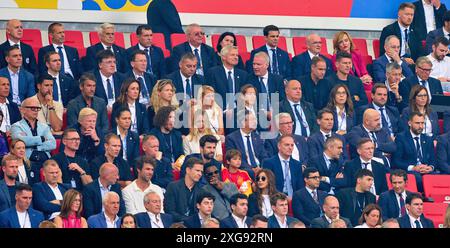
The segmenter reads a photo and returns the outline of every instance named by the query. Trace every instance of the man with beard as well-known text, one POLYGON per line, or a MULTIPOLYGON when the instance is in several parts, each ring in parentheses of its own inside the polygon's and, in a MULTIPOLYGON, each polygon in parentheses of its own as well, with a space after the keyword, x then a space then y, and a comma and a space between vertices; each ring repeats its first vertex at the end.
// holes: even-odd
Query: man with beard
POLYGON ((450 82, 450 57, 445 56, 448 54, 449 48, 450 43, 448 39, 444 37, 441 37, 436 39, 433 43, 432 48, 432 52, 426 57, 431 61, 432 65, 432 70, 430 76, 440 80, 442 82, 450 82))
POLYGON ((18 162, 16 157, 12 155, 5 155, 2 160, 2 170, 4 175, 4 179, 0 181, 0 211, 2 211, 12 207, 15 205, 15 195, 16 187, 20 184, 16 179, 18 175, 18 162))
POLYGON ((425 119, 424 115, 418 112, 412 112, 408 122, 410 128, 397 136, 395 141, 397 149, 393 156, 393 169, 401 169, 413 174, 416 178, 418 189, 419 192, 423 192, 422 179, 422 175, 431 173, 435 171, 435 156, 433 138, 421 133, 424 128, 425 119))

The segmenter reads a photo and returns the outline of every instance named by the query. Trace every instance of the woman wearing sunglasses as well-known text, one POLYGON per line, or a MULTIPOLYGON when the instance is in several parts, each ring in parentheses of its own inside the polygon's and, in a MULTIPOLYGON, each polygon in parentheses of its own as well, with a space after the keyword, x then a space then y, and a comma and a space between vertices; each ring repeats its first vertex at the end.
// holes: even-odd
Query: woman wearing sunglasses
POLYGON ((270 198, 273 194, 277 193, 275 182, 275 177, 272 171, 266 169, 262 169, 256 173, 255 182, 256 186, 254 188, 254 192, 249 196, 248 203, 248 216, 251 217, 257 214, 261 214, 267 218, 273 214, 273 210, 272 210, 270 202, 270 198))

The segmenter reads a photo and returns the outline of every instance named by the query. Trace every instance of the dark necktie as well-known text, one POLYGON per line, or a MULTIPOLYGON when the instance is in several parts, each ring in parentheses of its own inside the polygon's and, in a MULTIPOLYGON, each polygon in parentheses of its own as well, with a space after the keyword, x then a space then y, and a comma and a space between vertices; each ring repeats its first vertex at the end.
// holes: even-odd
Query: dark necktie
POLYGON ((234 94, 235 92, 233 78, 232 71, 228 71, 227 79, 228 89, 228 93, 230 93, 234 94))
POLYGON ((399 199, 400 203, 400 211, 401 217, 406 215, 406 211, 405 202, 401 193, 399 194, 398 194, 400 201, 399 199))
POLYGON ((407 27, 404 31, 405 35, 405 52, 404 56, 406 57, 410 57, 411 53, 409 46, 409 41, 408 30, 407 27))
POLYGON ((363 169, 367 169, 369 164, 371 164, 367 162, 363 162, 362 165, 363 165, 363 169))
POLYGON ((143 77, 140 77, 140 76, 136 79, 139 81, 141 90, 142 96, 147 99, 149 96, 147 88, 144 81, 143 77))
POLYGON ((307 132, 306 128, 303 123, 303 120, 300 113, 298 109, 299 106, 300 108, 300 104, 294 104, 294 110, 295 114, 297 117, 299 123, 301 127, 301 135, 305 137, 307 137, 307 132))
POLYGON ((409 40, 408 33, 408 29, 406 28, 404 29, 405 37, 405 41, 408 42, 409 40))
POLYGON ((64 56, 62 50, 62 46, 58 46, 57 49, 58 49, 58 53, 60 57, 61 64, 61 68, 60 70, 63 74, 65 73, 64 60, 64 56))
POLYGON ((108 93, 107 98, 108 100, 112 100, 114 99, 113 94, 113 90, 112 88, 110 79, 106 79, 107 85, 107 95, 108 93))
POLYGON ((251 164, 250 167, 257 167, 257 165, 252 148, 251 143, 251 136, 249 135, 246 136, 246 140, 247 146, 249 159, 251 164))
POLYGON ((11 47, 16 47, 20 49, 20 48, 19 44, 15 44, 11 47))
POLYGON ((59 97, 58 90, 59 86, 58 85, 57 79, 55 76, 53 79, 53 100, 55 101, 59 101, 59 97))
POLYGON ((263 77, 261 77, 259 78, 261 91, 260 93, 267 94, 266 101, 267 101, 265 105, 266 105, 266 109, 269 110, 270 108, 270 104, 269 106, 270 102, 269 96, 265 83, 264 85, 263 77))
POLYGON ((423 87, 427 87, 426 86, 427 81, 425 80, 421 80, 420 82, 423 87))
POLYGON ((288 160, 283 160, 285 170, 284 179, 284 183, 283 190, 288 196, 292 197, 293 193, 292 181, 291 178, 289 162, 288 160))
POLYGON ((189 78, 186 78, 186 94, 189 98, 193 98, 192 94, 191 85, 189 81, 190 81, 189 78))
POLYGON ((152 70, 151 57, 149 51, 151 51, 147 48, 144 49, 144 50, 147 60, 147 73, 153 74, 152 70))
POLYGON ((380 107, 379 110, 381 112, 381 116, 382 124, 383 128, 387 128, 385 129, 389 131, 390 132, 391 132, 386 117, 384 113, 384 108, 382 107, 380 107))
POLYGON ((418 162, 421 162, 422 163, 423 158, 421 148, 419 137, 414 137, 415 142, 416 144, 417 158, 418 162))
POLYGON ((324 135, 325 142, 329 139, 331 135, 329 134, 325 134, 327 135, 324 135))
POLYGON ((374 131, 371 131, 370 134, 374 143, 375 143, 375 147, 377 147, 377 140, 376 135, 374 131))
POLYGON ((415 222, 414 222, 416 226, 416 228, 422 228, 419 220, 415 220, 415 222))
POLYGON ((275 74, 279 74, 278 68, 278 64, 277 57, 276 49, 271 49, 272 53, 272 73, 275 74))
POLYGON ((319 204, 319 202, 317 192, 318 191, 314 190, 312 192, 312 196, 315 202, 315 203, 319 204))
POLYGON ((201 68, 201 58, 197 48, 195 48, 194 51, 194 55, 196 56, 197 60, 197 70, 201 68))

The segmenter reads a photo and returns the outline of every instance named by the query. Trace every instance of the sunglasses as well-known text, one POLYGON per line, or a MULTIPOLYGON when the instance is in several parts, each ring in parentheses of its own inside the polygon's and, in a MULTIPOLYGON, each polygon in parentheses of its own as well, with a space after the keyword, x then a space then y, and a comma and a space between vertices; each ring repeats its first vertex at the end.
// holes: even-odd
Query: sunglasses
POLYGON ((219 174, 219 171, 218 170, 214 170, 216 171, 206 173, 206 176, 210 177, 216 174, 219 174))
POLYGON ((257 176, 256 179, 256 181, 264 181, 262 182, 266 181, 266 177, 264 176, 259 177, 261 176, 257 176))

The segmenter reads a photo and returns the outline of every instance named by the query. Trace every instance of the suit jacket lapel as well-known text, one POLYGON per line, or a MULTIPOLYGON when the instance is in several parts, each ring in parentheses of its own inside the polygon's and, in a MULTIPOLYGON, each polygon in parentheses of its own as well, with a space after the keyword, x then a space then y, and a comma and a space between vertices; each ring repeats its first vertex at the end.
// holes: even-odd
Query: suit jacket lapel
MULTIPOLYGON (((14 227, 16 227, 20 228, 21 226, 20 222, 19 221, 17 213, 15 207, 14 210, 12 210, 11 221, 12 223, 10 224, 14 227)), ((31 222, 31 217, 29 211, 28 212, 30 219, 30 224, 31 222)))

